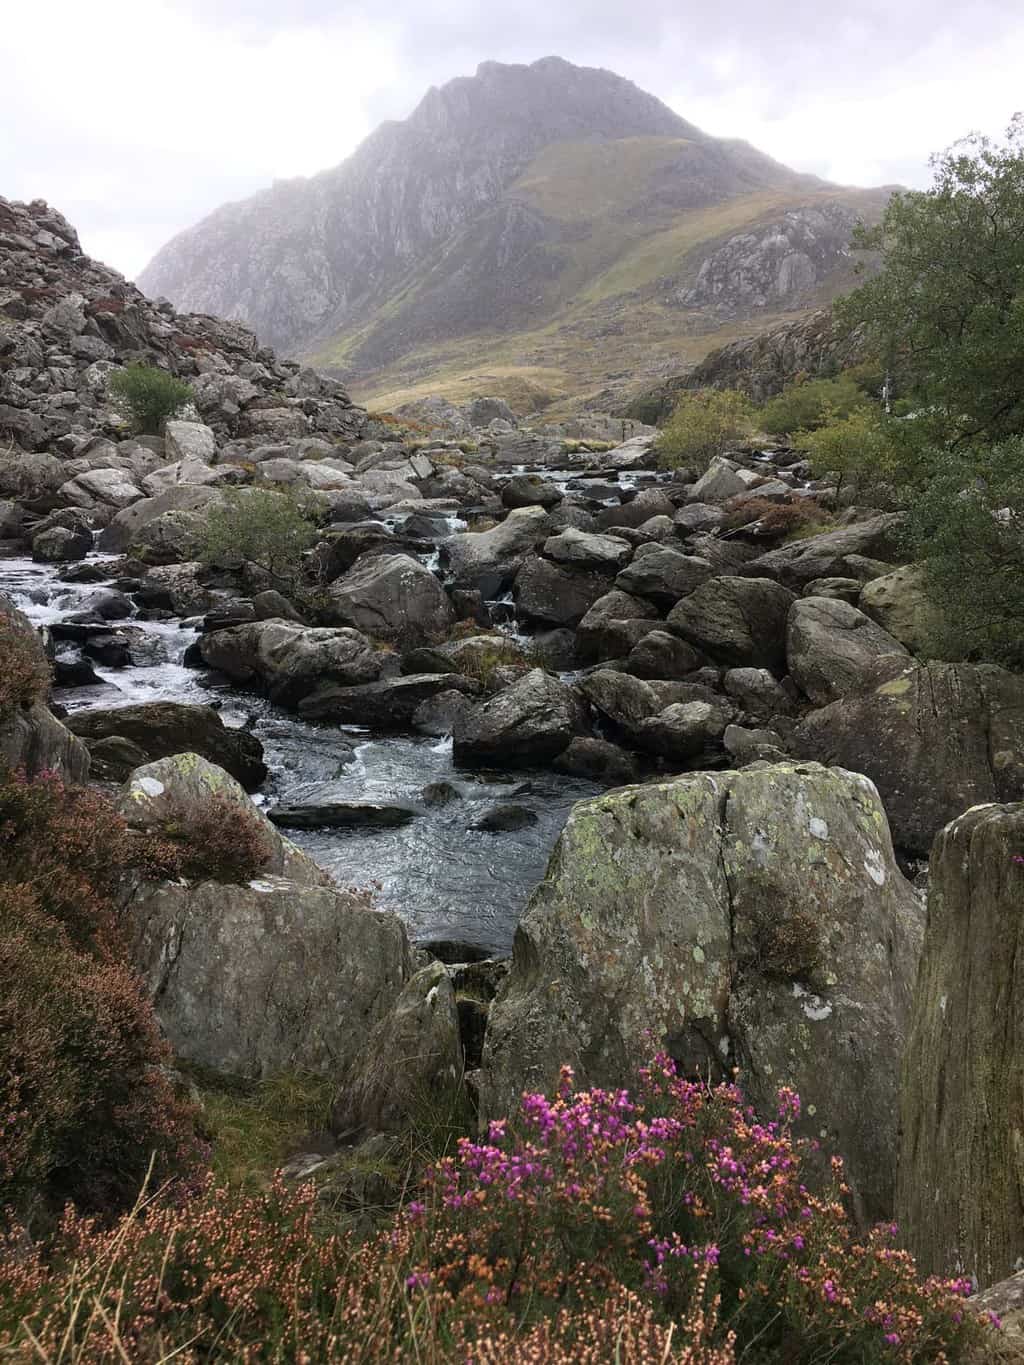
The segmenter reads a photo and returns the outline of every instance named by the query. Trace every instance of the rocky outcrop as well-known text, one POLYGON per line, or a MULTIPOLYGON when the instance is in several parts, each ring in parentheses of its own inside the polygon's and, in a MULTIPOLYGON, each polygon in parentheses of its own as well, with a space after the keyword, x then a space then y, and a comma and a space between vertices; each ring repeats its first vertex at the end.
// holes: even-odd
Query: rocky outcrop
POLYGON ((375 681, 380 675, 383 660, 363 634, 351 628, 311 628, 277 618, 206 632, 198 643, 204 663, 245 685, 255 683, 266 689, 273 700, 292 706, 317 687, 329 682, 348 687, 375 681))
POLYGON ((212 881, 140 882, 127 894, 123 914, 133 957, 169 1042, 184 1061, 245 1078, 265 1077, 283 1069, 307 1069, 333 1076, 345 1075, 411 975, 410 951, 404 927, 394 915, 373 910, 360 893, 339 891, 324 872, 280 835, 227 773, 193 754, 183 754, 137 768, 119 796, 118 806, 133 829, 160 831, 210 811, 211 795, 233 807, 258 830, 271 853, 267 866, 243 886, 212 881))
POLYGON ((894 673, 910 660, 907 652, 901 644, 861 611, 843 601, 824 597, 805 597, 795 601, 790 609, 787 628, 787 661, 791 677, 813 703, 823 706, 847 694, 864 689, 876 678, 882 661, 891 661, 894 673))
POLYGON ((1024 799, 1024 679, 995 666, 931 663, 905 669, 861 694, 847 696, 806 716, 794 730, 795 751, 804 757, 863 773, 875 783, 883 800, 897 848, 926 856, 938 831, 968 807, 981 803, 1024 799))
MULTIPOLYGON (((84 744, 69 731, 50 711, 42 699, 7 700, 0 695, 0 760, 12 770, 23 769, 30 778, 51 770, 70 783, 83 783, 89 772, 89 754, 84 744)), ((46 692, 45 680, 49 666, 42 641, 27 618, 4 595, 0 593, 0 649, 6 657, 0 660, 0 682, 5 669, 23 671, 23 665, 36 671, 46 692)))
MULTIPOLYGON (((192 384, 199 417, 221 437, 260 433, 268 408, 285 412, 298 436, 355 437, 365 425, 366 412, 352 405, 342 385, 291 362, 279 362, 245 327, 207 315, 178 314, 167 302, 155 303, 117 273, 84 255, 74 229, 56 210, 39 200, 25 205, 0 198, 0 429, 0 446, 10 442, 28 452, 48 452, 49 464, 20 457, 0 475, 0 496, 13 492, 30 498, 40 511, 69 476, 52 454, 75 454, 89 435, 124 436, 125 424, 106 391, 110 369, 132 361, 158 365, 192 384)), ((183 438, 172 438, 168 464, 180 459, 187 445, 189 458, 207 459, 203 449, 183 438)))
POLYGON ((667 626, 671 631, 719 662, 736 666, 781 669, 785 659, 785 625, 794 596, 790 591, 768 578, 725 575, 707 580, 676 605, 668 615, 667 626))
POLYGON ((677 293, 676 300, 686 306, 707 308, 722 316, 746 315, 761 308, 794 308, 812 298, 816 287, 850 257, 850 240, 859 215, 848 205, 835 201, 789 210, 781 218, 730 237, 704 260, 691 287, 677 293))
POLYGON ((917 897, 896 866, 882 808, 872 783, 858 775, 812 765, 782 764, 722 773, 698 773, 666 783, 627 788, 576 806, 517 931, 511 971, 492 1008, 483 1061, 482 1106, 488 1116, 508 1113, 521 1091, 550 1088, 562 1063, 572 1063, 582 1083, 621 1085, 660 1040, 687 1070, 724 1075, 733 1064, 755 1104, 770 1108, 777 1085, 793 1085, 805 1101, 803 1129, 844 1153, 861 1216, 891 1216, 895 1185, 898 1071, 924 919, 917 897))
POLYGON ((931 855, 928 900, 928 920, 904 1062, 901 1113, 902 1136, 898 1207, 901 1232, 926 1273, 965 1274, 983 1288, 1011 1274, 1024 1256, 1024 1161, 1021 1150, 1021 1111, 1024 1104, 1024 988, 1016 965, 1023 945, 1021 909, 1024 904, 1024 805, 977 805, 940 831, 931 855))

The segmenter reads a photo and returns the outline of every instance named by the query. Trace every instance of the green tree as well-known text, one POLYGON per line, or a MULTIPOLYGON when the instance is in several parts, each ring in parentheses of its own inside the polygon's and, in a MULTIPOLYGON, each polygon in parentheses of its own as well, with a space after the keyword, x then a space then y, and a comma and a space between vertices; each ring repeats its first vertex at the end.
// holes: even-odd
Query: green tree
POLYGON ((937 609, 930 651, 942 658, 994 661, 1012 668, 1024 668, 1024 438, 1016 438, 987 449, 972 451, 967 461, 959 454, 948 453, 910 509, 911 548, 925 564, 928 595, 937 609))
POLYGON ((303 596, 303 556, 316 543, 318 532, 311 505, 291 493, 246 487, 226 493, 224 502, 209 509, 200 538, 199 557, 206 564, 221 566, 243 566, 256 568, 271 578, 278 589, 292 596, 303 596))
POLYGON ((662 465, 669 468, 687 465, 703 470, 710 462, 751 431, 752 407, 746 396, 736 391, 708 389, 686 394, 677 403, 656 444, 656 451, 662 465))
POLYGON ((131 420, 137 432, 141 434, 159 434, 163 420, 173 416, 194 398, 192 387, 160 368, 139 364, 132 364, 112 372, 108 379, 108 388, 120 408, 131 420))
POLYGON ((858 231, 856 245, 882 253, 882 271, 837 305, 838 320, 849 329, 862 326, 904 393, 913 398, 919 409, 914 431, 942 447, 994 442, 1024 431, 1024 115, 1012 121, 1004 145, 974 134, 933 159, 934 183, 929 191, 895 193, 878 228, 858 231))
POLYGON ((853 377, 845 374, 835 378, 806 380, 789 385, 781 394, 767 402, 760 415, 760 422, 767 433, 780 435, 815 430, 835 418, 844 418, 867 404, 868 399, 853 377))

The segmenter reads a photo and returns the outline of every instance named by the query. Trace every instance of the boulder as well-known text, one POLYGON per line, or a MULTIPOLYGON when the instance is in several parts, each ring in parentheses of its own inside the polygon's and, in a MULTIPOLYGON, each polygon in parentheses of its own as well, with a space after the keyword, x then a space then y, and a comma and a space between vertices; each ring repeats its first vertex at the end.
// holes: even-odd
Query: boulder
POLYGON ((349 686, 372 682, 380 676, 382 658, 359 631, 345 628, 311 628, 280 619, 252 622, 204 634, 199 641, 203 662, 239 683, 259 684, 280 704, 293 705, 323 682, 349 686))
POLYGON ((109 518, 112 509, 116 511, 131 505, 143 498, 143 492, 128 474, 117 468, 101 468, 83 473, 63 484, 57 492, 61 503, 99 512, 105 511, 109 518))
POLYGON ((798 540, 758 557, 744 567, 743 572, 751 576, 771 578, 798 591, 814 579, 829 577, 861 577, 851 571, 848 556, 870 556, 885 560, 899 558, 901 534, 905 519, 903 513, 884 513, 871 519, 816 536, 798 540))
MULTIPOLYGON (((105 552, 122 553, 142 544, 153 548, 164 547, 169 552, 182 548, 190 536, 193 540, 202 522, 195 515, 223 501, 223 495, 213 488, 197 485, 176 485, 154 497, 141 499, 120 511, 102 532, 99 541, 99 548, 105 552)), ((180 562, 192 556, 183 553, 156 562, 180 562)))
POLYGON ((745 711, 754 717, 763 718, 791 715, 796 708, 792 698, 767 669, 738 668, 726 671, 723 680, 723 685, 727 694, 738 702, 745 711))
POLYGON ((664 630, 653 630, 643 636, 630 652, 624 666, 625 670, 637 677, 648 679, 682 679, 700 667, 702 662, 700 655, 689 644, 664 630))
POLYGON ((476 680, 447 672, 409 674, 401 677, 387 678, 357 686, 343 686, 329 682, 320 683, 297 703, 300 714, 309 720, 328 720, 340 724, 361 725, 384 731, 405 728, 425 703, 449 691, 479 695, 483 690, 482 684, 476 680))
POLYGON ((639 767, 637 761, 632 755, 617 746, 602 739, 584 736, 574 737, 568 746, 554 761, 555 770, 565 774, 607 783, 611 786, 625 785, 639 779, 639 767))
POLYGON ((74 530, 57 524, 36 534, 32 540, 32 558, 38 562, 53 563, 74 562, 84 559, 93 548, 93 536, 88 530, 74 530))
POLYGON ((598 529, 602 531, 618 527, 629 528, 637 528, 642 526, 653 517, 662 516, 673 518, 676 508, 666 494, 659 489, 649 488, 642 491, 629 501, 618 505, 605 508, 598 514, 597 521, 598 529))
POLYGON ((910 668, 861 694, 847 696, 807 715, 794 731, 793 744, 798 755, 866 774, 880 791, 898 849, 926 856, 938 831, 973 804, 1024 799, 1024 678, 991 665, 931 663, 910 668))
POLYGON ((318 797, 312 794, 302 799, 279 804, 267 810, 268 817, 274 825, 285 828, 310 829, 363 827, 390 828, 401 826, 416 818, 419 813, 416 808, 405 804, 390 802, 342 799, 325 792, 318 797))
POLYGON ((865 1220, 892 1216, 895 1182, 899 1065, 922 931, 923 909, 896 866, 882 808, 872 784, 856 774, 790 763, 681 778, 610 793, 574 806, 547 870, 516 931, 511 971, 491 1008, 479 1091, 483 1118, 509 1114, 523 1090, 551 1091, 563 1063, 571 1064, 581 1085, 623 1086, 660 1043, 685 1070, 714 1078, 738 1065, 740 1081, 757 1109, 773 1116, 778 1086, 793 1086, 805 1102, 799 1129, 844 1153, 857 1212, 865 1220))
POLYGON ((519 613, 527 620, 562 627, 572 627, 578 625, 592 605, 608 591, 609 581, 605 574, 565 568, 541 556, 529 555, 516 574, 514 596, 519 613))
POLYGON ((32 453, 9 447, 5 441, 0 447, 0 497, 8 498, 37 512, 49 510, 58 504, 57 490, 66 482, 67 474, 64 465, 53 455, 40 452, 32 453))
POLYGON ((631 564, 619 573, 615 581, 615 587, 632 595, 652 601, 655 605, 668 609, 714 575, 715 570, 708 561, 656 543, 638 546, 631 564))
POLYGON ((578 685, 580 693, 606 720, 630 737, 635 734, 641 722, 658 713, 666 704, 650 684, 630 674, 611 669, 598 669, 581 679, 578 685))
POLYGON ((333 624, 350 626, 371 637, 385 641, 400 640, 406 648, 443 639, 454 623, 454 612, 445 590, 433 573, 417 560, 406 554, 385 555, 361 558, 346 574, 330 585, 325 613, 333 624))
POLYGON ((1021 1152, 1021 1115, 1024 1102, 1024 985, 1017 971, 1018 952, 1024 952, 1024 804, 973 807, 940 831, 931 852, 927 924, 904 1061, 901 1106, 902 1141, 897 1212, 902 1236, 925 1273, 968 1275, 982 1289, 1011 1274, 1024 1260, 1024 1163, 1021 1152))
POLYGON ((167 463, 189 460, 208 465, 215 460, 217 451, 216 436, 209 426, 199 423, 181 420, 167 420, 164 424, 163 431, 167 463))
POLYGON ((585 532, 569 527, 559 534, 546 540, 543 547, 544 555, 560 564, 575 568, 599 570, 613 573, 625 566, 634 551, 628 541, 617 537, 585 532))
POLYGON ((488 531, 460 533, 450 538, 442 548, 442 558, 450 568, 456 587, 480 590, 485 598, 493 598, 509 587, 519 566, 534 547, 549 537, 550 523, 544 508, 529 507, 512 510, 499 525, 488 531))
POLYGON ((934 612, 927 594, 924 566, 910 565, 865 583, 860 591, 858 604, 861 610, 915 655, 925 650, 934 626, 934 612))
POLYGON ((202 583, 201 576, 207 571, 197 560, 188 562, 154 566, 148 571, 140 601, 150 594, 162 597, 173 612, 182 616, 191 616, 206 613, 216 602, 216 595, 202 583))
POLYGON ((878 670, 883 661, 894 660, 894 672, 910 658, 901 644, 856 607, 835 598, 804 597, 793 602, 787 624, 787 658, 790 676, 815 705, 823 706, 845 695, 862 690, 878 679, 878 670))
POLYGON ((334 1131, 347 1140, 367 1132, 395 1132, 429 1108, 433 1109, 445 1094, 453 1095, 461 1083, 464 1068, 457 1003, 450 973, 442 962, 432 962, 410 978, 386 1015, 376 1024, 343 1085, 331 1119, 334 1131))
POLYGON ((787 618, 794 594, 770 579, 726 575, 708 580, 674 606, 667 619, 667 628, 722 664, 761 667, 780 672, 785 664, 787 618))
POLYGON ((563 496, 552 483, 535 475, 522 474, 514 476, 506 483, 501 493, 502 501, 507 508, 540 507, 548 510, 561 502, 563 496))
POLYGON ((636 741, 639 747, 652 754, 673 761, 684 761, 720 745, 733 713, 730 707, 705 701, 692 701, 670 705, 657 714, 642 721, 636 728, 636 741))
MULTIPOLYGON (((246 730, 226 728, 219 714, 210 707, 174 702, 156 701, 142 704, 81 710, 69 716, 68 728, 92 747, 92 743, 115 735, 126 739, 143 752, 145 762, 187 752, 196 753, 227 771, 247 790, 254 790, 268 776, 260 741, 246 730)), ((119 781, 127 778, 129 769, 119 775, 119 781)))
POLYGON ((530 767, 548 762, 560 754, 581 727, 580 707, 572 690, 539 669, 534 669, 506 689, 456 719, 453 735, 455 761, 469 765, 492 764, 513 767, 530 767))
POLYGON ((651 621, 659 619, 659 613, 653 604, 614 588, 595 601, 577 627, 576 648, 578 658, 584 662, 594 662, 627 656, 632 649, 651 629, 651 621))
POLYGON ((704 474, 692 485, 689 496, 690 501, 697 504, 711 503, 723 503, 736 496, 747 492, 748 484, 741 476, 734 463, 724 458, 719 457, 712 460, 704 474))

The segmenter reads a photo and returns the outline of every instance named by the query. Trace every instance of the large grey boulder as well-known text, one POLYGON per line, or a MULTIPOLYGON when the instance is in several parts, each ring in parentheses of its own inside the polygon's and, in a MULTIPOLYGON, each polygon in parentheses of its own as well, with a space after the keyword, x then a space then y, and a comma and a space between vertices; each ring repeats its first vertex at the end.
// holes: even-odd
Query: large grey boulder
POLYGON ((942 829, 933 846, 930 865, 927 925, 904 1061, 901 1106, 902 1139, 897 1213, 901 1232, 925 1273, 966 1274, 983 1288, 1011 1274, 1024 1260, 1024 1155, 1021 1148, 1021 1115, 1024 1104, 1024 987, 1018 967, 1024 947, 1024 804, 976 806, 942 829))
POLYGON ((659 607, 668 609, 714 575, 715 570, 708 561, 656 543, 647 543, 638 547, 633 560, 616 578, 615 587, 635 596, 649 600, 659 607))
POLYGON ((932 663, 909 668, 860 694, 847 696, 806 716, 793 733, 794 750, 802 756, 867 774, 881 794, 897 848, 926 856, 937 833, 964 810, 979 803, 1024 799, 1024 678, 991 665, 932 663))
POLYGON ((862 690, 878 677, 878 669, 883 660, 893 660, 895 671, 910 658, 903 646, 870 618, 849 603, 834 598, 804 597, 792 602, 787 625, 787 658, 790 676, 813 703, 822 706, 850 693, 862 690))
POLYGON ((471 764, 495 763, 513 767, 530 767, 550 761, 564 750, 581 727, 580 707, 572 690, 540 669, 533 669, 511 686, 456 719, 453 734, 455 762, 471 764))
POLYGON ((110 515, 140 500, 144 494, 130 474, 116 468, 101 468, 81 473, 60 486, 58 496, 62 504, 76 506, 102 514, 110 515))
POLYGON ((451 537, 443 546, 443 556, 451 570, 456 587, 479 590, 485 598, 494 598, 509 586, 517 570, 529 552, 549 536, 550 519, 542 507, 527 507, 512 510, 498 526, 483 532, 465 532, 451 537))
POLYGON ((659 619, 658 609, 652 603, 616 588, 597 599, 580 622, 576 634, 576 650, 578 658, 584 662, 594 662, 627 656, 632 649, 651 629, 651 622, 659 619))
POLYGON ((216 437, 212 429, 204 424, 182 420, 169 420, 164 423, 163 431, 167 463, 190 460, 209 465, 215 460, 217 451, 216 437))
POLYGON ((593 604, 608 591, 609 579, 603 573, 568 569, 540 556, 529 555, 515 578, 514 597, 519 612, 525 619, 550 625, 572 627, 579 623, 593 604))
POLYGON ((720 457, 712 460, 705 472, 691 488, 689 498, 694 503, 720 503, 748 491, 748 483, 741 476, 735 463, 720 457))
POLYGON ((344 687, 372 682, 380 676, 383 658, 360 632, 349 628, 314 628, 279 619, 247 623, 202 635, 199 644, 204 662, 239 683, 259 683, 279 704, 294 705, 321 683, 332 682, 344 687))
POLYGON ((739 666, 761 667, 780 672, 785 664, 787 617, 795 595, 771 579, 726 575, 708 580, 675 605, 666 621, 669 629, 719 662, 739 666))
POLYGON ((901 552, 901 533, 906 519, 902 513, 884 513, 865 521, 816 536, 798 540, 762 555, 745 566, 742 572, 751 576, 772 578, 798 591, 811 581, 820 578, 860 577, 849 563, 849 557, 864 557, 885 561, 898 560, 901 552))
POLYGON ((93 548, 93 536, 88 530, 75 529, 59 525, 52 525, 34 535, 32 542, 32 558, 37 561, 48 563, 61 563, 76 562, 84 559, 93 548))
MULTIPOLYGON (((223 502, 223 495, 207 486, 182 484, 171 487, 154 497, 142 499, 121 510, 101 533, 99 544, 101 550, 117 553, 124 552, 142 543, 175 545, 175 528, 189 527, 194 537, 202 521, 194 515, 207 510, 210 506, 223 502), (161 536, 161 526, 166 534, 161 536)), ((180 554, 178 560, 192 558, 187 554, 180 554)))
POLYGON ((307 719, 370 727, 379 730, 403 729, 424 704, 444 693, 455 691, 464 694, 477 695, 483 692, 483 684, 476 680, 448 672, 410 674, 382 679, 361 685, 343 686, 329 682, 320 683, 297 703, 300 714, 307 719))
POLYGON ((344 575, 330 584, 325 614, 333 624, 350 626, 373 638, 388 642, 401 641, 405 648, 437 642, 447 634, 455 620, 451 603, 441 583, 421 562, 408 554, 364 556, 344 575))
POLYGON ((219 714, 210 707, 176 702, 156 701, 125 706, 89 708, 72 713, 67 727, 89 745, 116 735, 126 739, 144 753, 146 761, 164 758, 177 753, 194 752, 225 769, 245 788, 253 791, 268 776, 260 741, 245 730, 226 727, 219 714))
POLYGON ((671 704, 657 714, 642 721, 636 731, 637 746, 654 755, 676 762, 689 760, 708 750, 719 747, 733 714, 732 708, 727 705, 701 700, 671 704))
POLYGON ((537 506, 548 510, 561 502, 563 496, 551 482, 535 475, 522 474, 513 476, 502 489, 501 496, 503 504, 509 509, 537 506))
POLYGON ((0 497, 8 498, 35 511, 46 511, 58 505, 58 491, 67 478, 65 467, 55 456, 40 452, 27 452, 8 447, 5 442, 0 448, 0 497))
POLYGON ((544 555, 558 563, 577 568, 602 570, 611 573, 623 567, 633 554, 633 548, 626 540, 613 536, 584 532, 568 526, 564 531, 546 540, 543 547, 544 555))
POLYGON ((892 1215, 895 1180, 899 1067, 924 915, 916 895, 895 864, 883 810, 872 784, 857 774, 786 762, 721 773, 697 773, 668 782, 619 790, 574 807, 549 866, 517 929, 511 971, 492 1006, 483 1061, 481 1112, 488 1118, 510 1113, 523 1090, 550 1090, 563 1063, 572 1064, 582 1084, 625 1085, 659 1043, 687 1070, 721 1076, 737 1064, 740 1082, 757 1108, 771 1114, 778 1085, 793 1085, 805 1102, 801 1128, 844 1154, 858 1212, 865 1220, 892 1215))

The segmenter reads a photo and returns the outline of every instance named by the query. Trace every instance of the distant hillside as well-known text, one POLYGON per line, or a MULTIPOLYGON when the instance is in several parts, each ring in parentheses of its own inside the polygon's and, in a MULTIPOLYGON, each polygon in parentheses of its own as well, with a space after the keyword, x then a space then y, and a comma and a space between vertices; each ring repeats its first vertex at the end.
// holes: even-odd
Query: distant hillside
POLYGON ((846 245, 857 218, 876 219, 888 195, 885 190, 845 190, 783 167, 744 143, 710 137, 614 73, 547 58, 526 67, 484 63, 475 75, 430 91, 407 121, 384 124, 344 163, 311 179, 286 182, 240 203, 226 205, 167 244, 139 278, 147 293, 167 295, 177 306, 240 318, 266 341, 344 376, 363 397, 396 404, 434 390, 459 398, 485 388, 527 408, 594 390, 621 376, 668 373, 749 328, 827 302, 853 278, 846 245))

